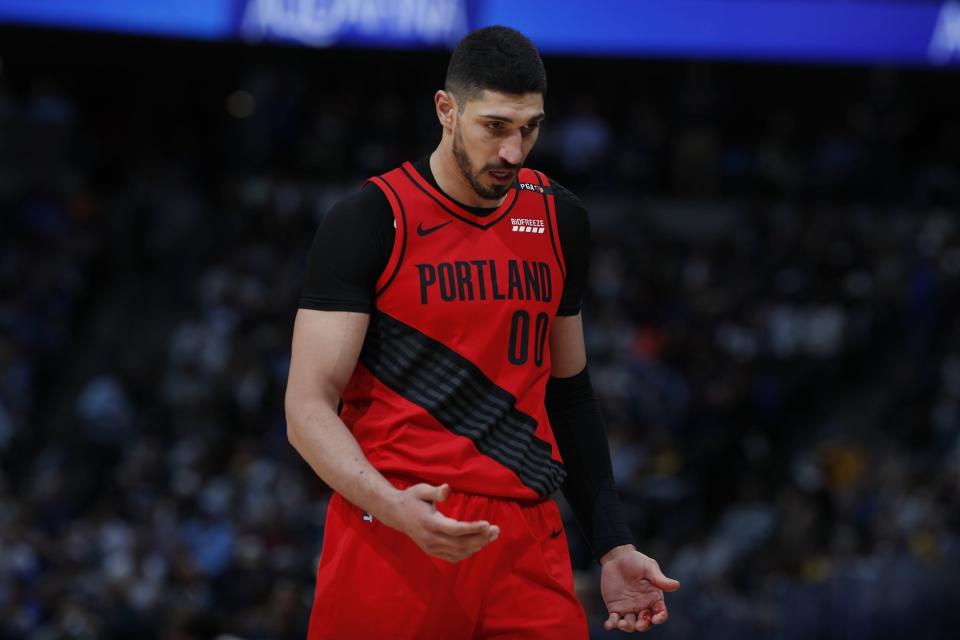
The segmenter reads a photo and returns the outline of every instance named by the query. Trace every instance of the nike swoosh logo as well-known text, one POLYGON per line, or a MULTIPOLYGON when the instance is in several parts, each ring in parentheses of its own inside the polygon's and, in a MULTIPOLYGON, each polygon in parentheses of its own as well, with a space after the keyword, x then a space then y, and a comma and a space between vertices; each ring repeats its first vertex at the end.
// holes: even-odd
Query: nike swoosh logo
POLYGON ((556 529, 558 530, 553 530, 550 535, 551 538, 556 538, 560 536, 562 532, 562 529, 556 529))
POLYGON ((433 227, 423 228, 422 223, 418 224, 417 231, 418 236, 426 236, 453 222, 451 221, 447 221, 433 227))

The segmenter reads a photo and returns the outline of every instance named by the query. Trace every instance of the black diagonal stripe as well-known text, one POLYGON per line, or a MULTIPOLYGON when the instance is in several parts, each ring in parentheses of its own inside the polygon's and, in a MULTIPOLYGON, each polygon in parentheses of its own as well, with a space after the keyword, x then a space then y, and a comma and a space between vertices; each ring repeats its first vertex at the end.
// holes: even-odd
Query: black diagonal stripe
MULTIPOLYGON (((507 460, 496 458, 511 469, 525 465, 542 474, 551 475, 550 464, 556 464, 549 460, 550 446, 535 439, 534 448, 539 443, 546 447, 546 463, 542 456, 532 457, 527 452, 531 446, 530 439, 516 434, 532 433, 536 425, 528 415, 515 412, 532 422, 532 426, 517 423, 516 416, 508 414, 499 417, 495 414, 485 422, 475 420, 464 407, 458 404, 458 398, 466 402, 465 406, 475 408, 478 413, 489 413, 480 401, 459 394, 456 390, 469 390, 474 386, 469 378, 463 379, 462 383, 450 389, 449 378, 431 377, 426 383, 407 389, 408 398, 426 408, 433 406, 432 414, 448 414, 449 423, 459 425, 454 431, 474 440, 480 450, 489 455, 497 453, 507 460), (506 429, 498 431, 488 432, 488 422, 503 421, 506 429)), ((422 368, 428 372, 437 372, 436 362, 417 357, 423 352, 410 351, 406 341, 388 329, 380 335, 367 335, 373 349, 377 341, 382 342, 385 337, 415 368, 422 368)), ((399 383, 406 374, 406 363, 395 359, 397 355, 392 349, 386 352, 378 351, 383 377, 388 377, 399 383)), ((510 408, 509 402, 501 402, 499 398, 487 398, 497 404, 510 408)))
POLYGON ((470 438, 480 452, 512 470, 524 484, 543 496, 549 495, 559 487, 565 477, 563 466, 551 459, 552 445, 535 437, 536 419, 516 409, 516 398, 484 375, 476 365, 447 347, 412 327, 380 312, 372 315, 360 360, 376 377, 393 390, 426 410, 451 432, 470 438))
MULTIPOLYGON (((422 398, 428 395, 427 403, 432 401, 439 413, 448 413, 453 421, 460 426, 460 433, 476 440, 485 437, 488 423, 502 421, 508 428, 501 434, 503 442, 495 439, 488 439, 490 447, 501 450, 508 457, 516 457, 529 448, 529 438, 523 438, 522 434, 528 430, 524 424, 518 423, 515 415, 509 413, 510 402, 496 398, 484 397, 483 393, 469 377, 465 377, 462 371, 456 371, 449 362, 419 359, 414 366, 427 368, 427 374, 437 374, 430 377, 429 384, 411 391, 422 398), (507 411, 492 411, 484 404, 485 400, 502 408, 507 411), (483 414, 485 419, 471 413, 471 406, 477 414, 483 414), (514 445, 509 449, 505 449, 504 445, 514 445)), ((406 341, 386 330, 384 335, 399 352, 413 361, 421 352, 412 351, 406 341)), ((385 365, 401 369, 404 363, 392 360, 393 354, 381 353, 385 365)), ((550 468, 536 458, 525 462, 548 473, 550 468)), ((523 463, 522 457, 517 463, 523 463)), ((518 412, 522 416, 532 419, 518 412)))
MULTIPOLYGON (((515 422, 509 412, 511 407, 510 401, 502 401, 498 398, 485 396, 485 389, 464 374, 463 369, 458 370, 455 364, 441 360, 427 360, 417 364, 428 369, 426 373, 431 374, 431 382, 440 392, 435 399, 444 406, 440 408, 453 414, 454 419, 463 421, 464 427, 475 426, 482 433, 487 422, 492 421, 508 421, 515 422), (468 405, 474 409, 473 413, 466 409, 468 405)), ((411 359, 417 353, 403 340, 393 335, 395 348, 411 359)), ((521 437, 514 438, 512 432, 506 432, 507 436, 516 441, 518 447, 523 448, 526 443, 521 437)), ((389 330, 386 334, 387 339, 392 339, 389 330)), ((429 394, 433 387, 429 387, 424 390, 429 394)))
MULTIPOLYGON (((524 447, 527 443, 513 435, 510 431, 504 431, 512 442, 500 442, 487 436, 486 423, 469 414, 450 400, 450 396, 442 390, 449 387, 438 380, 435 385, 409 389, 405 397, 422 406, 443 404, 438 413, 449 413, 451 420, 458 425, 456 432, 477 441, 486 440, 486 447, 508 460, 510 468, 527 464, 542 472, 549 473, 549 468, 536 459, 528 460, 523 455, 524 447)), ((381 378, 389 377, 395 380, 401 380, 405 373, 403 364, 393 359, 392 354, 380 352, 381 378)), ((507 427, 517 427, 508 420, 507 427)), ((549 457, 549 444, 547 453, 549 457)), ((507 463, 499 458, 502 463, 507 463)))

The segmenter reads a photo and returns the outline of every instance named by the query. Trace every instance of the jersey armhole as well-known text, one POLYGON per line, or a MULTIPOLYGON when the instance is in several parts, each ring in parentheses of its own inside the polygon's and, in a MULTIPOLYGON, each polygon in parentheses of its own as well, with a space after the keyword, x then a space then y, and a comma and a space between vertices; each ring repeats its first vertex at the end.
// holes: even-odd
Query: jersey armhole
POLYGON ((404 207, 396 191, 387 179, 388 174, 371 178, 367 181, 378 187, 385 196, 390 206, 394 216, 394 225, 396 232, 392 249, 385 268, 376 283, 374 298, 378 298, 389 286, 393 281, 400 267, 405 252, 406 238, 406 216, 404 207))
POLYGON ((549 179, 539 171, 532 170, 539 184, 543 189, 543 195, 547 226, 547 230, 550 235, 551 244, 554 254, 559 266, 562 277, 566 280, 567 271, 562 251, 557 220, 556 207, 554 192, 550 187, 549 179))

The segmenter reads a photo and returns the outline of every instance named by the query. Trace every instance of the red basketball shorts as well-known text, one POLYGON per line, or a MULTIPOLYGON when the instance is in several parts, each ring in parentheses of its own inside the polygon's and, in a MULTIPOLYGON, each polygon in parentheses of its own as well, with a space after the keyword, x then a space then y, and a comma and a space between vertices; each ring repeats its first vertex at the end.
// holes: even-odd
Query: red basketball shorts
POLYGON ((308 640, 334 639, 447 640, 512 639, 584 640, 588 635, 585 613, 575 594, 567 543, 557 503, 551 500, 529 503, 452 492, 437 508, 448 517, 466 521, 487 520, 501 529, 497 539, 467 559, 455 564, 427 555, 409 537, 374 520, 336 493, 329 503, 308 640))

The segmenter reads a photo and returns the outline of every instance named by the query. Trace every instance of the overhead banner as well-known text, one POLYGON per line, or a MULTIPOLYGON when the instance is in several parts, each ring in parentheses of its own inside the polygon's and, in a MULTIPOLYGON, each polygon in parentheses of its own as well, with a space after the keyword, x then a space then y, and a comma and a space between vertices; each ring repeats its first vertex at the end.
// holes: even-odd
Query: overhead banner
POLYGON ((514 27, 529 35, 545 54, 694 58, 858 64, 898 64, 960 67, 960 0, 922 2, 906 0, 657 0, 338 0, 0 0, 0 23, 206 39, 296 43, 312 47, 355 46, 374 48, 447 48, 474 28, 498 23, 514 27))
POLYGON ((662 56, 855 63, 900 63, 918 65, 960 64, 960 0, 928 2, 805 0, 669 0, 628 0, 586 3, 527 0, 518 12, 514 0, 487 0, 479 4, 476 25, 498 24, 510 19, 509 24, 529 35, 543 52, 625 56, 662 56))
POLYGON ((143 35, 169 36, 215 40, 232 38, 232 15, 238 3, 234 0, 0 0, 0 23, 105 31, 143 35))
POLYGON ((342 44, 395 48, 437 47, 453 45, 469 31, 466 0, 248 0, 243 8, 239 29, 240 36, 249 41, 279 40, 295 42, 310 46, 325 47, 342 44))

